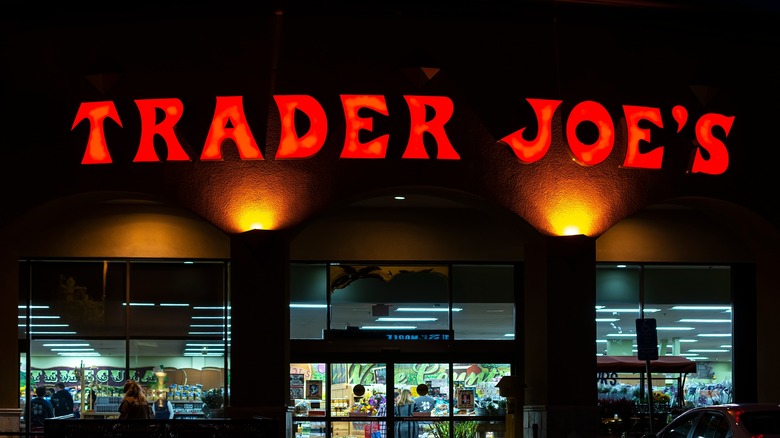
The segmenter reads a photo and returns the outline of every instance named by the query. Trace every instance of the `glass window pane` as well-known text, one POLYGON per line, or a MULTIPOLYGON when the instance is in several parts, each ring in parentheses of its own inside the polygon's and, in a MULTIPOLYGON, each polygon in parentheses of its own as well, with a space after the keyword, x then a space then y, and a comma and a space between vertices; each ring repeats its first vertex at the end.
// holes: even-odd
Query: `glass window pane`
POLYGON ((292 264, 290 279, 290 339, 322 339, 324 331, 327 327, 327 264, 292 264))
POLYGON ((513 265, 453 265, 453 295, 453 323, 454 337, 459 340, 479 339, 484 340, 514 340, 515 320, 514 302, 515 286, 515 271, 513 265))
POLYGON ((221 262, 197 262, 191 263, 154 261, 156 262, 130 262, 130 337, 176 337, 180 338, 223 339, 226 315, 224 306, 225 292, 225 264, 221 262))
POLYGON ((39 353, 30 355, 30 364, 29 387, 32 391, 36 386, 44 386, 52 393, 55 383, 62 382, 74 397, 74 410, 82 416, 89 416, 88 410, 93 410, 98 396, 121 395, 121 389, 128 377, 125 368, 125 340, 86 339, 70 339, 32 340, 30 349, 39 353), (84 394, 84 404, 81 403, 81 394, 84 394))
MULTIPOLYGON (((645 316, 656 319, 659 351, 659 356, 682 356, 696 362, 697 372, 686 377, 685 401, 696 406, 727 403, 731 402, 732 356, 731 275, 729 266, 645 266, 645 307, 656 311, 645 316)), ((654 391, 670 394, 674 403, 677 391, 675 379, 653 381, 654 391)))
MULTIPOLYGON (((325 396, 327 377, 327 366, 323 363, 292 363, 290 366, 290 399, 294 406, 294 410, 293 415, 297 417, 316 416, 325 416, 325 396), (312 393, 311 388, 320 389, 312 393)), ((340 408, 346 409, 345 405, 340 408)))
POLYGON ((639 316, 639 311, 641 266, 635 265, 629 265, 619 268, 614 265, 599 265, 596 270, 596 354, 603 356, 632 356, 636 339, 635 334, 636 320, 639 316))
POLYGON ((511 375, 511 364, 481 363, 454 363, 452 377, 455 396, 453 402, 455 409, 454 414, 460 416, 466 415, 487 416, 499 416, 504 417, 506 413, 506 398, 499 395, 499 389, 498 384, 502 377, 511 375))
POLYGON ((403 397, 404 390, 408 390, 414 404, 414 411, 416 416, 445 416, 450 414, 450 369, 448 363, 416 363, 414 364, 394 364, 394 391, 403 397))
MULTIPOLYGON (((93 261, 32 261, 28 263, 30 270, 30 296, 31 338, 48 337, 124 336, 125 328, 125 316, 123 303, 125 298, 125 264, 121 262, 93 261)), ((25 308, 20 308, 20 329, 25 328, 25 308)))
POLYGON ((375 417, 379 416, 384 417, 387 413, 386 365, 381 363, 337 363, 331 365, 331 382, 330 397, 331 416, 342 416, 359 417, 364 416, 375 417))
POLYGON ((332 265, 330 269, 331 295, 331 319, 330 328, 338 330, 354 327, 364 330, 375 330, 429 331, 448 332, 450 328, 447 313, 449 298, 449 269, 445 266, 368 266, 332 265))

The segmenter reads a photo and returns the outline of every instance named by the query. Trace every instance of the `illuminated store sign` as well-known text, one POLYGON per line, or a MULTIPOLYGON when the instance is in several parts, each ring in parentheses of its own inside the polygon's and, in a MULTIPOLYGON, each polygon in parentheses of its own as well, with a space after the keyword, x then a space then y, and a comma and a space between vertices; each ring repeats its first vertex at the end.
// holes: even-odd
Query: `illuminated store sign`
MULTIPOLYGON (((598 165, 609 156, 615 143, 615 128, 613 118, 602 104, 594 101, 582 101, 569 112, 563 133, 552 132, 552 119, 562 100, 528 99, 528 103, 535 112, 537 132, 535 139, 525 139, 524 127, 501 139, 522 163, 534 163, 545 156, 555 135, 564 135, 574 161, 583 166, 598 165), (597 128, 598 138, 592 144, 585 144, 576 135, 577 128, 584 123, 590 123, 597 128)), ((281 131, 275 160, 311 158, 322 149, 328 132, 328 119, 322 105, 309 95, 275 95, 274 99, 280 115, 281 131), (296 112, 306 115, 309 122, 308 130, 300 137, 296 128, 296 112)), ((409 109, 409 136, 402 159, 430 159, 423 142, 423 134, 428 133, 437 143, 437 160, 461 160, 450 141, 445 128, 454 112, 454 104, 450 98, 442 96, 408 96, 403 96, 409 109), (426 114, 434 114, 429 120, 426 114)), ((177 98, 134 100, 140 114, 141 132, 138 150, 132 162, 161 162, 154 148, 154 138, 159 135, 167 146, 167 161, 191 161, 191 157, 185 152, 174 130, 184 111, 184 104, 177 98)), ((204 161, 222 160, 222 143, 229 139, 235 143, 241 160, 264 160, 263 156, 255 140, 244 112, 242 96, 221 96, 216 98, 215 112, 199 160, 204 161)), ((374 118, 359 116, 360 109, 367 109, 385 117, 390 116, 384 95, 340 95, 346 123, 344 143, 340 157, 344 159, 385 159, 390 134, 379 133, 377 137, 365 142, 359 140, 361 131, 373 132, 374 118)), ((692 122, 696 148, 687 172, 716 175, 724 173, 729 165, 728 150, 719 135, 727 138, 735 118, 715 113, 707 113, 692 122)), ((626 124, 626 154, 621 167, 641 169, 661 169, 665 146, 655 144, 650 151, 640 151, 640 144, 652 144, 649 126, 664 129, 660 108, 624 105, 622 115, 626 124)), ((122 128, 122 122, 113 101, 82 102, 75 118, 72 130, 86 119, 91 127, 82 164, 110 164, 112 160, 105 134, 105 123, 108 118, 122 128)), ((688 110, 679 105, 671 109, 677 134, 688 124, 688 110)))

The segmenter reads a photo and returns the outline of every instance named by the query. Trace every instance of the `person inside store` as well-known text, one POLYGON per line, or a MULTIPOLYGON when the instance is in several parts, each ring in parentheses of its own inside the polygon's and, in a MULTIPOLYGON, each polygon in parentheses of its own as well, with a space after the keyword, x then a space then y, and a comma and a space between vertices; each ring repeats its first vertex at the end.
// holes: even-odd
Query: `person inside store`
POLYGON ((51 403, 54 409, 54 415, 58 417, 67 415, 71 415, 75 412, 73 411, 74 401, 72 395, 69 390, 66 389, 64 382, 59 382, 55 384, 55 391, 51 398, 51 403))
MULTIPOLYGON (((403 389, 400 394, 394 407, 394 416, 400 419, 404 417, 412 417, 414 414, 414 408, 415 404, 409 389, 403 389)), ((401 420, 394 423, 394 438, 417 438, 419 430, 417 421, 405 421, 401 420)))
POLYGON ((123 387, 124 396, 119 407, 119 419, 148 419, 152 417, 151 412, 151 408, 148 403, 143 390, 139 384, 133 380, 128 380, 123 387))
POLYGON ((419 396, 414 399, 415 407, 414 411, 420 413, 431 413, 434 409, 436 404, 436 400, 428 394, 429 390, 427 384, 419 384, 416 388, 418 395, 419 396))
POLYGON ((172 403, 167 397, 167 393, 163 392, 156 402, 151 404, 153 416, 153 418, 158 419, 174 419, 174 408, 172 403))
POLYGON ((36 432, 44 432, 44 427, 45 419, 54 417, 54 410, 50 401, 45 398, 47 392, 45 387, 40 386, 35 389, 36 396, 30 401, 30 417, 31 431, 36 432))

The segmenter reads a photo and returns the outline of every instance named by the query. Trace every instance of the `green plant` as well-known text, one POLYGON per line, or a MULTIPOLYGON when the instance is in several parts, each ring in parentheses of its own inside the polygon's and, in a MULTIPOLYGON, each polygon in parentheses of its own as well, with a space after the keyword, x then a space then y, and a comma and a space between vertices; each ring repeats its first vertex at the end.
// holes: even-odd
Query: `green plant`
POLYGON ((473 421, 454 422, 454 435, 450 436, 450 421, 434 421, 431 427, 431 431, 435 438, 473 438, 476 436, 477 422, 473 421))
POLYGON ((214 409, 218 409, 222 407, 224 402, 224 396, 222 390, 217 388, 202 392, 201 399, 207 408, 214 409))

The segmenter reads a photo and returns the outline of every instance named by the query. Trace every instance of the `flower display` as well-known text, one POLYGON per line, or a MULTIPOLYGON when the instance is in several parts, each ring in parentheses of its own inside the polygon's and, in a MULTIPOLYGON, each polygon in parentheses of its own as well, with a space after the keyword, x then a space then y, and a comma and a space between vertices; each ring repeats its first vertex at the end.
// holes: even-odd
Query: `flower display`
POLYGON ((654 391, 653 394, 653 402, 659 404, 667 404, 669 403, 671 398, 670 395, 664 392, 660 391, 654 391))
POLYGON ((369 415, 376 415, 380 406, 386 403, 385 395, 377 393, 372 395, 367 393, 365 396, 351 406, 349 412, 354 413, 365 413, 369 415))

